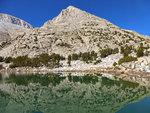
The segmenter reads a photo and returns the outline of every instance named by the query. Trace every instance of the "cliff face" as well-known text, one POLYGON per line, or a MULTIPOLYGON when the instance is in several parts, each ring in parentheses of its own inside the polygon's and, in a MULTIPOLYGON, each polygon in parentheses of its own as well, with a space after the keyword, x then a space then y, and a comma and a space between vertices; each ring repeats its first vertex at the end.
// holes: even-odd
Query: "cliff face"
POLYGON ((31 25, 24 21, 20 19, 7 14, 4 14, 0 13, 0 44, 3 48, 5 42, 5 44, 8 43, 12 43, 12 40, 20 34, 24 33, 25 31, 26 33, 26 30, 34 28, 31 26, 31 25))
POLYGON ((142 42, 145 46, 149 46, 150 39, 148 37, 144 36, 132 31, 120 29, 120 28, 114 25, 108 21, 88 13, 72 6, 70 6, 66 9, 62 10, 60 14, 52 20, 47 21, 41 28, 35 28, 31 30, 28 30, 23 33, 16 36, 14 41, 11 45, 10 44, 11 48, 9 51, 5 51, 9 49, 5 48, 1 51, 4 51, 7 53, 7 56, 13 56, 13 57, 25 55, 29 55, 29 57, 33 57, 38 55, 42 53, 46 53, 50 54, 55 53, 60 54, 66 57, 70 54, 82 52, 89 52, 93 51, 98 52, 102 49, 107 48, 119 48, 120 50, 120 46, 129 45, 133 45, 136 49, 142 42))
POLYGON ((6 27, 4 28, 8 27, 8 28, 16 26, 17 27, 21 27, 30 29, 33 28, 31 25, 24 21, 20 19, 7 14, 4 14, 0 13, 0 30, 2 30, 2 28, 6 27), (2 26, 2 24, 10 24, 7 26, 2 26))

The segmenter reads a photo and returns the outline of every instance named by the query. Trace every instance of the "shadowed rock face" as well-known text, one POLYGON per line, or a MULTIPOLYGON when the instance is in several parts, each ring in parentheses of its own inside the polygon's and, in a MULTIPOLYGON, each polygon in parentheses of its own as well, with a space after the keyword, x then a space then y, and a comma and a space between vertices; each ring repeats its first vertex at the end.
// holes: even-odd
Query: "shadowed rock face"
MULTIPOLYGON (((11 27, 11 25, 12 24, 17 26, 15 27, 19 26, 18 27, 28 28, 29 29, 33 28, 31 25, 24 21, 20 19, 10 15, 6 14, 4 14, 0 13, 0 22, 1 24, 0 25, 3 24, 7 23, 8 24, 10 25, 10 26, 4 26, 7 27, 11 27)), ((2 27, 0 27, 0 28, 1 28, 2 27)))
POLYGON ((113 81, 103 77, 94 75, 86 75, 82 77, 76 77, 78 76, 70 77, 72 76, 64 77, 59 77, 59 75, 43 75, 21 75, 17 76, 12 74, 10 77, 4 80, 0 83, 0 88, 3 92, 0 91, 0 99, 3 101, 0 101, 1 106, 0 109, 1 113, 32 113, 35 111, 40 111, 44 113, 50 113, 48 112, 59 113, 88 113, 113 113, 117 111, 127 104, 135 102, 149 95, 150 95, 150 89, 145 87, 139 86, 138 84, 134 84, 122 81, 113 81), (4 92, 8 94, 7 95, 3 93, 4 92))

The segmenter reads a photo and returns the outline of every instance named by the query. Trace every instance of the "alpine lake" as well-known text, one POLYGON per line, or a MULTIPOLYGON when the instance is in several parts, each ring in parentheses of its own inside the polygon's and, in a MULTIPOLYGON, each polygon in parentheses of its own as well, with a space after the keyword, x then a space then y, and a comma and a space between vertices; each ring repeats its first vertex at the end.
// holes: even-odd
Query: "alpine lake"
POLYGON ((112 80, 102 76, 102 74, 79 74, 81 75, 70 73, 65 74, 60 73, 32 74, 15 74, 0 74, 0 113, 150 113, 150 87, 142 86, 136 83, 133 83, 121 80, 112 80))

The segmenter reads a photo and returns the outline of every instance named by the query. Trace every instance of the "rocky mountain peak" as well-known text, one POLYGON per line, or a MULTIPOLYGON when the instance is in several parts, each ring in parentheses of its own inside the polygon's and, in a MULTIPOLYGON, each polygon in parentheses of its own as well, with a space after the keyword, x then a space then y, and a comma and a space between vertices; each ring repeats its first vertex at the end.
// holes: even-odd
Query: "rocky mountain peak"
POLYGON ((99 21, 101 23, 102 27, 104 26, 108 26, 106 25, 107 23, 110 24, 109 22, 104 19, 100 18, 89 13, 81 10, 80 9, 73 6, 69 6, 65 9, 63 9, 59 15, 53 19, 46 22, 43 26, 45 28, 46 28, 52 25, 59 25, 57 24, 62 25, 67 24, 76 25, 87 22, 92 21, 99 21))
POLYGON ((87 17, 88 16, 88 12, 87 14, 86 12, 72 6, 71 6, 67 7, 67 8, 62 10, 60 14, 55 18, 52 20, 54 24, 55 23, 71 23, 76 20, 82 19, 82 17, 87 17))
POLYGON ((80 9, 73 6, 69 6, 65 9, 71 11, 83 11, 81 10, 80 9))
MULTIPOLYGON (((17 26, 30 29, 33 28, 30 24, 16 17, 6 14, 4 14, 0 13, 0 23, 3 24, 11 25, 9 24, 17 25, 17 26)), ((1 26, 2 26, 3 25, 1 25, 1 26)), ((5 26, 6 26, 7 25, 5 25, 5 26)))
MULTIPOLYGON (((5 48, 1 51, 0 50, 0 55, 3 55, 4 57, 11 56, 15 57, 20 56, 27 55, 31 57, 37 56, 43 53, 47 53, 50 54, 54 53, 59 54, 67 58, 68 56, 69 55, 82 52, 82 53, 95 51, 95 52, 99 53, 99 51, 104 49, 111 48, 113 49, 118 48, 120 51, 120 47, 128 45, 129 46, 134 46, 135 49, 139 49, 138 48, 142 42, 145 47, 148 47, 150 42, 149 38, 134 32, 121 29, 110 22, 106 20, 81 10, 72 6, 70 6, 65 9, 63 9, 59 15, 53 19, 47 22, 40 28, 32 29, 27 31, 22 33, 19 31, 15 32, 15 34, 19 33, 19 35, 16 35, 12 37, 17 37, 14 41, 9 47, 5 48), (7 54, 6 52, 7 49, 7 54)), ((134 51, 133 54, 134 56, 134 51)))
POLYGON ((33 27, 31 25, 24 21, 16 17, 6 14, 4 14, 0 13, 0 45, 3 43, 10 43, 12 39, 16 38, 18 35, 23 33, 28 30, 31 30, 33 27))

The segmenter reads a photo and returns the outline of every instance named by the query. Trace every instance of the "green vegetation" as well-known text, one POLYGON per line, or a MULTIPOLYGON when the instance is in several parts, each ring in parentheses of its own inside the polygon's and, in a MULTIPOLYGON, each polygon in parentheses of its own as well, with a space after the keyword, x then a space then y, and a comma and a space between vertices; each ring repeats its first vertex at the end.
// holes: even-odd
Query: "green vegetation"
POLYGON ((114 68, 117 64, 115 61, 113 64, 114 68))
POLYGON ((69 59, 71 62, 72 57, 71 59, 71 55, 69 55, 68 57, 68 61, 69 59))
POLYGON ((101 57, 102 58, 108 57, 107 56, 112 54, 112 52, 110 48, 106 48, 108 49, 104 49, 100 51, 101 57))
POLYGON ((58 85, 61 81, 65 79, 64 77, 60 77, 60 76, 61 75, 52 73, 48 73, 43 75, 37 74, 18 74, 20 75, 12 74, 10 75, 8 79, 7 77, 7 81, 10 83, 15 83, 17 85, 22 85, 26 86, 30 83, 38 83, 42 85, 43 86, 48 86, 50 83, 53 87, 54 86, 58 85))
POLYGON ((113 50, 112 48, 112 54, 115 54, 119 53, 119 49, 118 48, 114 48, 113 50))
POLYGON ((127 87, 131 88, 135 88, 139 86, 139 84, 138 83, 134 83, 127 81, 125 81, 121 79, 118 80, 120 81, 116 80, 110 80, 109 78, 103 77, 102 78, 102 83, 100 83, 104 86, 108 86, 106 87, 111 86, 115 86, 113 85, 118 86, 123 86, 121 87, 125 89, 127 87))
MULTIPOLYGON (((86 74, 83 76, 71 76, 71 74, 68 75, 68 77, 63 77, 59 76, 62 75, 58 73, 54 74, 56 73, 39 74, 38 73, 34 74, 13 74, 13 73, 9 75, 9 78, 6 78, 6 82, 11 83, 16 83, 14 84, 21 86, 19 85, 26 86, 30 83, 38 83, 43 86, 47 86, 50 85, 55 86, 61 83, 64 79, 69 78, 67 79, 71 82, 75 82, 74 83, 78 82, 86 84, 96 84, 98 81, 98 76, 100 76, 103 74, 86 74)), ((1 74, 0 77, 2 77, 1 74)))
POLYGON ((2 79, 2 74, 0 72, 0 83, 2 79))
MULTIPOLYGON (((90 63, 88 62, 92 63, 92 61, 97 59, 97 53, 94 51, 90 52, 88 52, 82 53, 81 52, 78 54, 74 53, 74 54, 68 56, 68 62, 67 62, 70 67, 71 65, 71 61, 79 60, 83 61, 87 63, 90 63)), ((99 60, 99 62, 100 62, 100 61, 99 60)))
POLYGON ((100 50, 101 58, 104 58, 112 54, 114 54, 119 53, 119 49, 117 48, 113 49, 109 48, 104 49, 100 50))
POLYGON ((27 57, 29 56, 20 56, 16 58, 12 58, 14 59, 11 61, 14 63, 9 66, 11 67, 24 67, 29 66, 33 63, 31 63, 31 59, 29 58, 27 57))
POLYGON ((126 57, 121 58, 118 63, 119 65, 125 62, 137 61, 137 57, 128 56, 124 56, 126 57))
POLYGON ((140 57, 144 56, 144 51, 143 47, 139 47, 136 54, 138 56, 136 57, 140 57))
POLYGON ((40 59, 37 57, 33 58, 32 59, 32 67, 40 67, 41 66, 40 59))
POLYGON ((79 59, 79 55, 77 54, 72 54, 72 60, 78 60, 79 59))
POLYGON ((136 52, 137 57, 141 57, 145 55, 148 55, 149 54, 147 50, 148 49, 150 48, 148 46, 146 47, 143 46, 143 43, 141 43, 140 46, 136 52), (144 51, 146 48, 146 53, 144 53, 144 51))
POLYGON ((62 42, 62 43, 57 44, 57 46, 60 46, 70 48, 72 46, 70 44, 62 42))
POLYGON ((69 75, 68 78, 68 79, 70 82, 74 82, 74 83, 78 82, 86 84, 91 84, 89 83, 96 84, 98 81, 98 76, 96 76, 92 74, 87 74, 83 76, 73 76, 69 75))
POLYGON ((123 84, 125 88, 126 87, 135 88, 139 86, 139 83, 134 83, 129 81, 125 81, 121 79, 119 79, 119 83, 123 84))
POLYGON ((126 45, 121 47, 121 54, 123 54, 124 58, 126 56, 130 56, 128 55, 134 51, 135 52, 137 57, 141 57, 144 56, 149 55, 149 50, 148 52, 149 46, 150 45, 148 45, 144 47, 142 42, 141 44, 140 42, 140 47, 137 49, 133 48, 133 46, 130 46, 126 45))
POLYGON ((95 60, 96 60, 97 56, 97 53, 94 51, 92 51, 91 54, 92 59, 95 60))
POLYGON ((71 60, 68 60, 67 64, 69 65, 67 66, 71 66, 71 60))
POLYGON ((134 47, 126 45, 124 48, 122 45, 121 50, 121 54, 123 54, 123 56, 127 56, 132 52, 133 48, 134 47))
POLYGON ((4 58, 0 56, 0 62, 3 62, 4 60, 4 58))
POLYGON ((149 54, 149 50, 148 52, 149 46, 150 45, 148 45, 144 47, 142 42, 141 44, 140 42, 140 47, 136 50, 135 51, 137 57, 148 56, 149 54))
POLYGON ((12 57, 6 57, 4 61, 6 63, 10 63, 12 61, 12 57))
POLYGON ((2 48, 6 46, 7 45, 12 44, 9 42, 2 42, 0 46, 2 48))
POLYGON ((82 53, 81 59, 86 62, 90 60, 92 60, 92 58, 90 52, 84 52, 86 53, 82 53))
POLYGON ((72 56, 70 54, 68 57, 68 63, 67 61, 68 66, 71 66, 71 62, 72 56))
POLYGON ((86 62, 96 60, 97 56, 97 53, 94 51, 90 52, 80 53, 81 55, 81 60, 86 62))
POLYGON ((15 58, 12 59, 12 65, 11 63, 10 68, 21 67, 28 67, 26 66, 31 67, 35 67, 46 66, 52 68, 56 66, 60 66, 59 65, 60 60, 64 60, 65 59, 64 57, 59 55, 60 54, 55 54, 49 55, 45 53, 43 54, 40 55, 40 56, 32 58, 30 58, 27 56, 19 56, 15 58))
POLYGON ((102 62, 100 58, 98 61, 97 59, 94 63, 94 65, 96 65, 101 62, 102 62))
POLYGON ((82 42, 80 43, 84 43, 83 39, 78 35, 77 38, 78 39, 82 42))
POLYGON ((0 63, 0 70, 4 68, 3 67, 0 63))

